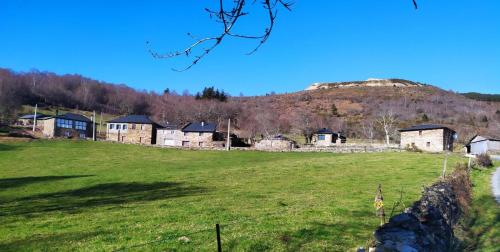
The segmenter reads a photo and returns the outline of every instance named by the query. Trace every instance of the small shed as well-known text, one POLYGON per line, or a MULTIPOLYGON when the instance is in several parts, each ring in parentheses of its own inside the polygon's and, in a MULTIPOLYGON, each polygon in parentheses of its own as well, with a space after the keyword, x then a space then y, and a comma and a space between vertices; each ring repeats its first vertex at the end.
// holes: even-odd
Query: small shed
POLYGON ((474 155, 485 154, 500 154, 500 137, 487 136, 483 135, 475 135, 469 142, 466 146, 467 148, 467 152, 474 155))
POLYGON ((346 143, 346 137, 341 135, 341 134, 332 130, 328 128, 323 128, 316 131, 313 136, 312 141, 315 146, 332 146, 337 144, 346 143))
POLYGON ((292 140, 280 135, 277 135, 277 136, 265 138, 259 141, 255 144, 255 149, 259 150, 272 151, 289 151, 296 147, 296 143, 292 140))

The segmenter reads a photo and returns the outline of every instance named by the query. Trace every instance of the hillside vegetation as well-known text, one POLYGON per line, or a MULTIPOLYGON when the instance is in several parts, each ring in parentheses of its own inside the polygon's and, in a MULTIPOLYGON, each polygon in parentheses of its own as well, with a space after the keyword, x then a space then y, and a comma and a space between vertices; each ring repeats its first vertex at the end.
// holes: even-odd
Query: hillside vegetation
MULTIPOLYGON (((225 97, 224 91, 220 90, 218 99, 207 99, 203 95, 194 96, 186 92, 181 95, 167 88, 163 94, 135 90, 124 85, 116 85, 94 80, 77 75, 67 75, 59 76, 55 74, 35 71, 26 73, 18 73, 5 69, 0 70, 0 123, 12 122, 21 111, 22 105, 33 105, 37 103, 41 106, 62 107, 73 109, 102 112, 115 115, 134 114, 149 114, 159 123, 171 122, 180 125, 190 121, 209 121, 218 124, 220 130, 224 130, 228 118, 232 119, 233 125, 239 135, 253 140, 265 136, 280 134, 295 136, 310 140, 312 133, 319 128, 328 127, 341 132, 349 138, 384 139, 385 133, 380 122, 381 115, 390 115, 395 119, 388 131, 391 141, 398 141, 397 129, 419 123, 437 123, 446 125, 456 130, 459 134, 459 139, 463 144, 476 134, 500 135, 500 103, 474 100, 459 94, 416 82, 395 79, 370 81, 384 86, 363 86, 363 82, 349 82, 357 85, 347 88, 332 88, 284 94, 248 97, 225 97), (386 86, 390 83, 402 83, 402 85, 386 86), (219 95, 224 94, 223 100, 219 95)), ((204 90, 214 91, 216 96, 218 90, 211 87, 204 90)))
MULTIPOLYGON (((215 222, 222 225, 222 241, 224 251, 346 251, 365 244, 371 239, 373 230, 381 223, 374 213, 373 200, 378 185, 382 183, 387 215, 403 191, 403 204, 393 210, 395 214, 418 198, 423 185, 429 185, 440 177, 443 155, 410 153, 335 154, 319 153, 293 153, 186 151, 107 143, 66 140, 0 144, 0 251, 60 250, 65 251, 110 251, 120 249, 131 249, 139 251, 215 251, 215 222)), ((453 155, 449 161, 450 168, 461 159, 453 155)))

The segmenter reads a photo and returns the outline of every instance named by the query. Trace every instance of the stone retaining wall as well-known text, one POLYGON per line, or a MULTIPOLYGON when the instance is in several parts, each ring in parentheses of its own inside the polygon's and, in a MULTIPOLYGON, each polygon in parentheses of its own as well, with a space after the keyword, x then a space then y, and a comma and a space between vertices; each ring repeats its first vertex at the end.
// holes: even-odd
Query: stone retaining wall
POLYGON ((424 189, 421 199, 413 204, 413 206, 405 210, 405 212, 392 217, 389 222, 378 228, 374 234, 376 242, 376 247, 369 250, 372 251, 453 251, 457 249, 458 241, 454 235, 453 229, 462 216, 465 208, 463 200, 471 197, 469 174, 463 171, 461 172, 454 172, 449 178, 444 181, 440 181, 424 189))

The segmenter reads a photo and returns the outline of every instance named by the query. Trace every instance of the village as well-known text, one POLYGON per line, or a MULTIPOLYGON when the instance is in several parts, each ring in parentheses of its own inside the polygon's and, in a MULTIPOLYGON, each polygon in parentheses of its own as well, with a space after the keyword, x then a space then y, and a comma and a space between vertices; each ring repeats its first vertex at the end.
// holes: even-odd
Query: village
MULTIPOLYGON (((228 150, 232 148, 240 150, 284 151, 335 152, 350 152, 411 151, 421 151, 433 153, 437 153, 455 150, 454 143, 458 136, 456 131, 446 126, 433 124, 422 124, 400 129, 400 144, 388 144, 361 142, 350 144, 344 135, 329 128, 319 128, 313 134, 311 144, 302 145, 282 135, 264 137, 253 144, 247 139, 239 138, 235 133, 231 132, 230 119, 228 123, 228 131, 224 132, 218 131, 215 123, 209 122, 190 122, 184 125, 177 125, 171 124, 161 125, 145 115, 129 115, 108 120, 105 126, 105 137, 101 140, 120 143, 164 147, 199 149, 228 150)), ((48 116, 41 114, 27 114, 19 117, 17 124, 32 130, 38 136, 45 138, 97 139, 97 129, 99 123, 80 114, 72 113, 67 113, 62 115, 48 116)), ((462 148, 463 153, 472 155, 487 154, 500 154, 500 137, 476 135, 462 148)))

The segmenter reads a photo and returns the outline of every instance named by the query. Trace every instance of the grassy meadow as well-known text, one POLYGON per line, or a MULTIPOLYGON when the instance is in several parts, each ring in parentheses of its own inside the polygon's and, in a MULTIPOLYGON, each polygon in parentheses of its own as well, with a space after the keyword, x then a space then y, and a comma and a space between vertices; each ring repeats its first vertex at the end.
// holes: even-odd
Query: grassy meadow
MULTIPOLYGON (((378 183, 383 185, 387 216, 403 190, 403 205, 393 212, 398 212, 418 198, 422 187, 437 180, 442 169, 443 155, 414 153, 377 153, 355 154, 307 153, 273 153, 242 151, 223 152, 179 150, 96 142, 62 140, 58 141, 36 141, 20 143, 0 143, 0 251, 63 250, 90 251, 216 251, 215 223, 220 223, 224 251, 345 251, 366 245, 380 221, 374 216, 373 201, 378 183)), ((449 168, 462 159, 453 155, 449 162, 449 168)))

